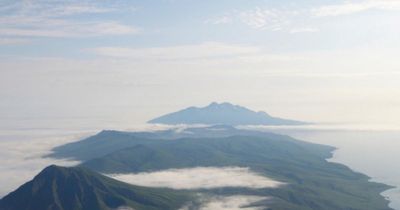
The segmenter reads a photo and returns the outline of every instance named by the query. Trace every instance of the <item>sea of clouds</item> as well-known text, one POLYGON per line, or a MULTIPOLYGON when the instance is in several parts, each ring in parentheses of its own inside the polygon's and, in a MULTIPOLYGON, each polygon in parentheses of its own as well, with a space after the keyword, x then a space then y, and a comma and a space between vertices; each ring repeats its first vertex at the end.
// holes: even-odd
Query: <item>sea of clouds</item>
POLYGON ((5 131, 3 130, 0 135, 0 198, 6 195, 21 185, 30 180, 46 166, 53 164, 64 166, 72 166, 77 164, 80 162, 68 160, 60 160, 45 158, 43 156, 50 153, 51 148, 57 145, 60 145, 80 138, 80 134, 74 133, 54 134, 54 131, 42 130, 5 131))
MULTIPOLYGON (((97 119, 47 119, 43 120, 31 119, 0 119, 0 198, 15 190, 21 185, 33 179, 35 175, 48 166, 53 164, 61 166, 73 166, 79 164, 79 161, 45 158, 45 156, 51 153, 52 148, 57 146, 76 141, 95 134, 103 129, 120 129, 128 130, 125 125, 106 122, 97 123, 97 119)), ((134 130, 140 130, 151 131, 168 129, 168 126, 148 125, 137 125, 134 130)))
MULTIPOLYGON (((260 188, 275 188, 284 185, 284 183, 279 182, 250 170, 249 168, 239 167, 193 167, 195 168, 172 169, 150 172, 123 174, 109 174, 107 175, 113 178, 130 184, 151 187, 163 187, 181 190, 186 189, 206 189, 230 187, 238 187, 259 189, 260 188)), ((253 206, 254 203, 265 200, 271 199, 268 197, 245 195, 221 196, 211 196, 199 195, 199 205, 194 208, 200 210, 236 210, 241 209, 256 210, 263 209, 266 207, 253 206)), ((188 210, 193 209, 193 205, 189 204, 180 209, 183 210, 188 210)))
POLYGON ((193 209, 200 210, 238 210, 242 209, 249 210, 258 210, 265 209, 265 205, 261 206, 254 205, 258 202, 265 200, 269 200, 269 197, 254 196, 246 195, 234 195, 232 196, 216 196, 210 197, 204 196, 201 198, 200 205, 194 207, 189 204, 181 208, 180 210, 189 210, 193 209))
POLYGON ((260 175, 252 171, 248 168, 238 167, 193 167, 195 168, 172 169, 150 172, 123 174, 108 174, 108 176, 121 181, 135 185, 154 187, 163 187, 175 189, 205 189, 229 187, 261 188, 274 188, 283 185, 283 183, 276 181, 265 176, 260 175))

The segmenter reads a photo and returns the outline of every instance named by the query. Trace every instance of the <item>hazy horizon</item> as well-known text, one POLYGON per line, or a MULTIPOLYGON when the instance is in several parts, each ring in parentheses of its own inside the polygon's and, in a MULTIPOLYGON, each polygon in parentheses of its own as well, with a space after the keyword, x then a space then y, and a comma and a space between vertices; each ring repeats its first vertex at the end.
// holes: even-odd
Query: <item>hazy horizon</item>
POLYGON ((122 0, 114 1, 6 1, 0 3, 0 115, 1 119, 86 117, 91 118, 128 118, 134 123, 138 124, 165 113, 191 106, 203 106, 213 101, 234 103, 256 110, 262 110, 276 116, 314 122, 328 122, 400 124, 400 91, 400 62, 396 55, 400 48, 398 39, 400 14, 400 2, 395 0, 336 0, 328 2, 314 1, 246 1, 242 0, 210 2, 202 1, 161 0, 157 2, 127 1, 122 0))

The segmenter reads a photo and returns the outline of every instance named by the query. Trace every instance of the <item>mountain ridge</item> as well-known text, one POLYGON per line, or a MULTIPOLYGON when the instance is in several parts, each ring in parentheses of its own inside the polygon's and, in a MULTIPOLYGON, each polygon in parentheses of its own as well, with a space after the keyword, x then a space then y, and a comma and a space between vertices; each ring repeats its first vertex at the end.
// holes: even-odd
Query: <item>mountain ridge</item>
POLYGON ((226 102, 221 103, 213 102, 207 106, 203 107, 197 107, 193 106, 174 112, 166 114, 148 121, 148 123, 157 124, 205 124, 216 125, 220 124, 231 125, 299 125, 309 124, 311 123, 294 120, 280 118, 274 117, 263 111, 254 111, 242 106, 236 105, 226 102))

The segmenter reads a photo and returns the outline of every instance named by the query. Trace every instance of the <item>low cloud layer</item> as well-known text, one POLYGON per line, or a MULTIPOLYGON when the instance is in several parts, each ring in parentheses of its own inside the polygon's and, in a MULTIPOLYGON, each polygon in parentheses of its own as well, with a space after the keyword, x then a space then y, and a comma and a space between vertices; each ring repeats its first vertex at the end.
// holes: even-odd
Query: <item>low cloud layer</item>
POLYGON ((131 174, 110 174, 109 176, 118 180, 135 185, 138 185, 152 187, 165 187, 175 189, 206 189, 228 187, 264 188, 273 188, 278 187, 284 183, 282 183, 260 175, 246 168, 234 167, 214 168, 216 167, 195 167, 197 168, 171 169, 162 171, 131 174))
POLYGON ((48 154, 54 146, 62 144, 79 139, 79 135, 72 132, 64 132, 52 130, 45 130, 35 129, 33 130, 1 130, 0 139, 0 198, 15 190, 21 185, 30 180, 45 167, 52 164, 67 166, 78 164, 76 161, 58 160, 47 158, 43 158, 43 155, 48 154))
MULTIPOLYGON (((265 209, 265 206, 260 207, 254 206, 250 206, 253 204, 269 198, 265 197, 257 196, 236 195, 234 196, 218 196, 207 199, 205 199, 202 203, 197 209, 202 210, 237 210, 241 209, 250 210, 254 210, 265 209)), ((189 207, 190 206, 186 206, 179 210, 187 210, 191 208, 189 207)))
POLYGON ((218 210, 235 210, 242 209, 253 210, 264 209, 264 207, 246 207, 246 206, 251 204, 262 200, 266 198, 255 196, 230 196, 228 197, 216 198, 207 203, 203 204, 200 208, 200 210, 205 210, 209 209, 218 210))
MULTIPOLYGON (((106 121, 100 121, 96 118, 75 118, 73 119, 60 119, 22 120, 0 119, 0 198, 15 190, 21 185, 31 180, 37 174, 47 166, 54 164, 62 166, 73 166, 80 163, 75 161, 46 158, 42 157, 50 153, 52 148, 71 142, 79 140, 83 138, 94 134, 104 128, 115 129, 128 129, 126 122, 117 123, 106 121)), ((178 126, 140 125, 133 127, 129 126, 130 130, 135 131, 150 131, 163 130, 171 128, 178 128, 178 126)))

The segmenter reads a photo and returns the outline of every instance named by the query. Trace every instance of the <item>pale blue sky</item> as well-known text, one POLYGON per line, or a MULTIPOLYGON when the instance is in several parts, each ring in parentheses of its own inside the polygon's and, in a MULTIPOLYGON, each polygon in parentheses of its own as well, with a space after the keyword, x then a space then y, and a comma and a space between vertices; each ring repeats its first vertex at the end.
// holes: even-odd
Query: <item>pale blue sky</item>
POLYGON ((1 0, 0 7, 0 118, 65 117, 123 117, 134 123, 140 123, 163 113, 193 105, 205 105, 212 101, 228 101, 259 110, 264 110, 274 115, 302 120, 327 122, 400 123, 400 61, 397 57, 400 51, 400 0, 357 0, 301 1, 212 0, 86 1, 9 1, 1 0))

